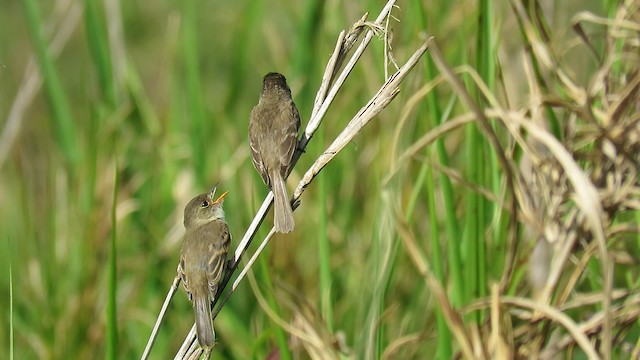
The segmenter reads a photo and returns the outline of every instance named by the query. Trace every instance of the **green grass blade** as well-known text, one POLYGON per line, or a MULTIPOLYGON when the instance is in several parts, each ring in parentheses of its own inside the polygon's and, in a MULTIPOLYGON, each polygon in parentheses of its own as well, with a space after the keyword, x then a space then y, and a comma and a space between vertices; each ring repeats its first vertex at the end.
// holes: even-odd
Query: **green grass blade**
POLYGON ((114 182, 113 199, 111 211, 111 232, 110 247, 108 263, 107 322, 107 338, 106 359, 116 359, 118 351, 117 307, 117 248, 116 244, 117 236, 117 206, 118 184, 118 166, 116 161, 114 172, 114 182))
MULTIPOLYGON (((636 224, 640 224, 640 210, 636 210, 634 216, 635 214, 635 218, 636 224)), ((636 234, 637 248, 640 249, 640 232, 638 232, 637 236, 636 234)))
MULTIPOLYGON (((440 230, 438 226, 438 220, 437 216, 438 212, 433 194, 436 193, 432 168, 429 166, 427 170, 425 185, 427 193, 433 195, 427 197, 427 203, 429 210, 430 233, 431 239, 432 267, 435 275, 441 284, 445 284, 444 263, 445 259, 442 258, 442 250, 440 246, 440 230)), ((436 314, 438 341, 438 346, 436 358, 441 359, 450 359, 452 355, 452 343, 451 332, 448 327, 441 310, 438 307, 436 314)))
MULTIPOLYGON (((464 284, 462 278, 462 263, 460 249, 461 239, 458 229, 458 220, 455 209, 455 199, 453 187, 450 180, 447 175, 440 173, 439 177, 444 201, 443 202, 445 209, 445 226, 448 240, 447 245, 448 264, 452 287, 451 292, 451 297, 453 306, 458 307, 464 303, 464 284)), ((436 142, 436 150, 439 162, 445 167, 449 165, 449 158, 446 151, 443 138, 439 138, 436 142)), ((438 126, 442 123, 445 119, 439 118, 438 126)), ((434 66, 431 60, 429 60, 429 67, 434 66)))
POLYGON ((79 145, 74 122, 68 99, 55 66, 52 58, 48 51, 41 21, 40 10, 37 0, 23 0, 22 2, 27 22, 37 61, 44 80, 44 84, 48 96, 49 104, 51 108, 54 128, 57 140, 63 154, 72 167, 82 162, 82 153, 79 145))
MULTIPOLYGON (((492 0, 480 0, 479 5, 479 10, 477 46, 477 64, 479 74, 490 90, 493 90, 495 81, 494 44, 493 25, 494 27, 493 4, 492 0)), ((478 194, 474 194, 474 200, 478 209, 477 220, 473 248, 477 252, 471 255, 475 259, 473 269, 476 273, 475 285, 473 298, 484 298, 487 293, 487 267, 485 254, 487 242, 484 237, 487 232, 487 223, 484 216, 493 210, 497 213, 492 215, 497 219, 502 210, 499 206, 493 206, 478 194)), ((480 139, 481 145, 480 151, 475 150, 480 169, 486 168, 482 165, 487 163, 486 172, 478 171, 473 179, 479 185, 484 186, 489 184, 496 195, 500 190, 499 180, 500 174, 495 153, 487 141, 480 139)), ((476 320, 479 324, 483 319, 482 312, 476 312, 477 316, 476 320)), ((478 95, 478 99, 482 105, 482 96, 478 95)), ((499 234, 495 230, 494 235, 499 234)))
MULTIPOLYGON (((275 293, 275 289, 271 280, 272 272, 267 265, 268 254, 265 249, 261 255, 262 255, 259 261, 260 267, 260 272, 262 275, 262 280, 265 286, 265 290, 264 294, 268 303, 275 315, 281 318, 281 312, 274 295, 275 293)), ((287 335, 284 329, 274 322, 272 322, 275 335, 275 339, 279 349, 280 349, 280 355, 282 360, 292 360, 293 358, 289 350, 289 345, 287 339, 287 335)))
MULTIPOLYGON (((455 261, 448 265, 458 268, 452 269, 451 273, 454 303, 461 304, 460 296, 462 284, 459 272, 460 256, 457 247, 453 243, 458 240, 456 231, 457 227, 457 218, 455 214, 455 206, 451 182, 447 176, 440 174, 441 186, 444 197, 443 204, 445 208, 445 230, 450 241, 446 241, 449 245, 447 254, 455 261)), ((437 190, 435 186, 432 168, 425 162, 422 169, 427 169, 424 185, 426 189, 426 201, 429 211, 429 216, 432 258, 432 265, 435 275, 445 289, 447 285, 445 270, 446 259, 441 258, 444 254, 439 244, 440 231, 435 200, 437 190)), ((438 333, 438 346, 435 358, 442 359, 450 359, 452 355, 452 340, 451 333, 443 316, 441 309, 436 306, 436 318, 438 333)), ((430 121, 431 126, 436 126, 444 121, 449 115, 455 101, 454 96, 450 99, 445 118, 441 109, 437 89, 433 89, 426 97, 426 101, 422 107, 430 121)), ((418 17, 418 23, 421 29, 428 29, 426 16, 427 12, 422 2, 414 2, 415 7, 414 12, 418 17)), ((438 160, 444 167, 449 165, 448 159, 443 139, 439 138, 435 144, 438 160)), ((424 82, 432 81, 435 77, 435 65, 428 55, 425 59, 424 82)), ((426 159, 431 159, 430 152, 429 148, 425 152, 426 159)))
MULTIPOLYGON (((447 175, 440 173, 439 178, 440 191, 442 192, 443 200, 445 229, 447 241, 446 259, 448 259, 449 277, 451 285, 451 302, 456 308, 464 303, 464 283, 462 279, 462 263, 460 251, 460 240, 458 226, 458 220, 455 209, 455 199, 453 187, 451 181, 447 175)), ((446 260, 442 258, 443 253, 439 242, 440 236, 437 214, 443 211, 436 208, 435 195, 437 191, 435 187, 432 169, 429 167, 424 183, 427 193, 425 201, 429 210, 429 215, 432 258, 432 264, 434 272, 445 289, 448 283, 445 273, 445 266, 446 260)), ((456 99, 452 96, 444 115, 436 88, 427 94, 424 108, 431 120, 431 127, 439 125, 448 119, 456 99)), ((438 347, 434 357, 441 359, 451 359, 453 338, 440 309, 436 307, 436 322, 438 338, 438 347)), ((438 162, 445 167, 449 167, 450 163, 443 138, 439 137, 435 142, 435 148, 438 162)), ((426 17, 427 12, 422 2, 415 2, 416 9, 414 13, 418 15, 418 22, 421 28, 429 30, 426 17)), ((425 82, 432 81, 436 76, 435 65, 428 55, 425 59, 425 82)), ((428 149, 425 153, 426 159, 431 158, 428 149)), ((432 23, 431 27, 436 28, 438 24, 432 23)))
POLYGON ((304 101, 301 105, 306 108, 312 99, 310 84, 309 80, 314 73, 316 63, 317 63, 313 44, 317 44, 317 38, 319 34, 318 30, 321 26, 323 18, 324 0, 310 0, 305 2, 304 16, 299 23, 300 30, 299 31, 298 41, 294 55, 293 65, 296 76, 304 78, 303 86, 299 94, 304 101))
MULTIPOLYGON (((135 109, 139 112, 140 117, 145 126, 144 133, 151 137, 159 135, 162 129, 160 122, 151 102, 149 99, 139 74, 136 68, 131 63, 127 63, 125 81, 132 99, 132 101, 135 105, 135 109)), ((182 88, 179 93, 183 93, 182 88)))
MULTIPOLYGON (((330 244, 327 233, 327 185, 327 181, 323 173, 317 176, 318 188, 318 229, 318 254, 319 266, 320 306, 328 331, 333 334, 333 307, 331 286, 332 282, 330 259, 330 244)), ((324 145, 324 131, 321 127, 315 135, 317 138, 316 144, 324 145)))
MULTIPOLYGON (((460 249, 461 237, 460 239, 458 220, 455 209, 455 199, 453 187, 451 181, 447 175, 440 173, 439 179, 442 190, 445 219, 445 227, 447 235, 447 254, 449 262, 449 272, 451 280, 451 296, 453 307, 461 306, 464 302, 464 283, 462 279, 462 263, 460 249)), ((427 104, 427 108, 434 114, 430 117, 435 120, 434 127, 441 124, 446 120, 442 115, 438 96, 436 91, 432 91, 426 98, 427 104)), ((437 157, 440 164, 445 167, 449 167, 450 163, 443 137, 439 137, 435 143, 437 157)), ((430 57, 426 57, 427 64, 425 68, 426 79, 434 79, 436 72, 435 65, 430 57)))
MULTIPOLYGON (((462 247, 461 251, 463 254, 463 268, 466 285, 464 295, 465 303, 470 300, 477 297, 478 289, 478 254, 480 243, 479 237, 482 232, 481 228, 482 204, 480 197, 473 189, 464 188, 465 210, 463 227, 464 229, 462 247)), ((468 181, 478 185, 482 183, 481 169, 485 167, 484 148, 483 139, 476 122, 467 125, 465 131, 465 136, 464 149, 466 162, 463 171, 468 181)), ((473 83, 466 74, 462 76, 467 89, 473 89, 473 83)), ((480 322, 476 312, 467 314, 466 319, 480 322)), ((460 38, 460 48, 464 48, 468 40, 465 38, 460 38)), ((467 53, 463 52, 462 64, 469 61, 466 57, 467 53)))
MULTIPOLYGON (((313 48, 310 44, 315 44, 319 33, 317 29, 321 25, 325 0, 313 0, 305 2, 303 15, 298 24, 299 30, 298 42, 293 55, 293 74, 295 79, 303 81, 303 86, 295 97, 297 106, 304 114, 305 109, 309 109, 313 98, 311 91, 309 80, 314 73, 318 63, 315 58, 313 48)), ((331 286, 332 282, 330 259, 330 245, 327 233, 328 222, 327 217, 327 204, 328 198, 327 194, 328 182, 324 173, 320 173, 316 179, 318 187, 317 198, 318 212, 317 235, 318 247, 320 307, 322 316, 329 332, 333 334, 333 306, 331 286)), ((316 133, 317 140, 315 148, 317 152, 324 151, 324 131, 322 127, 316 133)))
POLYGON ((9 262, 9 356, 10 360, 14 360, 14 332, 13 309, 14 304, 13 299, 13 281, 12 266, 9 262))
POLYGON ((231 49, 233 61, 231 65, 227 97, 225 103, 225 107, 228 111, 235 112, 238 103, 241 97, 243 88, 249 67, 248 61, 250 50, 256 46, 252 42, 252 35, 261 33, 259 26, 261 23, 261 17, 264 16, 263 8, 264 2, 259 0, 248 0, 242 12, 242 17, 238 19, 238 23, 243 25, 238 27, 234 39, 235 46, 231 49))
POLYGON ((208 182, 206 167, 207 152, 206 145, 207 127, 205 123, 205 112, 202 95, 203 93, 200 77, 198 51, 197 30, 197 21, 198 7, 197 0, 187 0, 183 2, 183 44, 186 88, 186 92, 190 125, 190 131, 191 157, 195 169, 196 177, 200 185, 205 186, 208 182))
POLYGON ((115 106, 115 89, 114 85, 110 52, 105 23, 96 0, 85 0, 85 26, 89 48, 97 74, 104 102, 111 107, 115 106))

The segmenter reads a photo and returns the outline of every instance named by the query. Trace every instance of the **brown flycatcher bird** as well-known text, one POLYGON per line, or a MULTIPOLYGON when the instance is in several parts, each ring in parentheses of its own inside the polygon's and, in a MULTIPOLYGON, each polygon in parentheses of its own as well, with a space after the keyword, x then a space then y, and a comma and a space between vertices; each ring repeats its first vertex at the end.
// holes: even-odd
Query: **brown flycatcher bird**
POLYGON ((274 225, 276 232, 287 233, 293 231, 295 224, 293 214, 286 188, 285 178, 289 175, 293 155, 298 144, 298 130, 300 126, 300 115, 292 99, 291 92, 284 76, 278 73, 269 73, 264 76, 262 90, 258 104, 251 110, 249 128, 249 139, 253 163, 265 183, 274 192, 274 225))
POLYGON ((198 195, 187 204, 184 211, 184 225, 186 229, 179 261, 178 272, 185 288, 194 307, 197 335, 200 346, 205 349, 210 349, 214 346, 215 338, 211 314, 211 306, 225 273, 227 264, 227 255, 231 239, 222 204, 227 191, 214 200, 217 184, 209 193, 198 195))

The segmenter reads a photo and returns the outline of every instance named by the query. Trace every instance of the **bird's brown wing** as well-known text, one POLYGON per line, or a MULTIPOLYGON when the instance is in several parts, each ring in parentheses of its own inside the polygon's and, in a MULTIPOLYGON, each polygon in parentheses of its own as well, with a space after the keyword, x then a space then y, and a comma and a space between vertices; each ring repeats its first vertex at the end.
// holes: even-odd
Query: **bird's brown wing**
POLYGON ((189 300, 192 300, 192 296, 188 280, 188 278, 185 273, 185 261, 183 253, 181 253, 179 263, 177 270, 178 276, 180 276, 183 286, 188 294, 189 298, 189 300))
POLYGON ((252 110, 250 115, 249 130, 249 141, 252 157, 252 161, 254 166, 258 172, 261 176, 265 184, 270 187, 270 183, 269 179, 268 172, 264 163, 261 155, 260 142, 263 130, 261 129, 259 124, 253 120, 258 116, 260 116, 260 105, 256 105, 252 110))
POLYGON ((282 133, 282 140, 279 151, 280 153, 281 173, 285 179, 289 173, 292 159, 298 144, 298 132, 300 125, 300 114, 294 102, 291 101, 284 104, 279 114, 281 118, 276 123, 283 125, 281 129, 282 133))
POLYGON ((189 278, 200 272, 205 276, 212 299, 216 294, 219 283, 223 280, 226 269, 227 261, 227 256, 231 238, 227 224, 221 220, 216 220, 201 226, 185 235, 185 242, 197 241, 201 246, 183 246, 178 267, 178 273, 183 283, 184 288, 189 294, 190 300, 192 297, 192 292, 199 289, 193 289, 189 278), (190 259, 187 265, 186 258, 190 259))
POLYGON ((207 267, 207 277, 209 288, 212 298, 216 296, 218 287, 224 278, 227 262, 227 256, 231 239, 229 232, 228 226, 224 221, 216 220, 204 226, 209 227, 208 232, 217 237, 212 239, 207 267))

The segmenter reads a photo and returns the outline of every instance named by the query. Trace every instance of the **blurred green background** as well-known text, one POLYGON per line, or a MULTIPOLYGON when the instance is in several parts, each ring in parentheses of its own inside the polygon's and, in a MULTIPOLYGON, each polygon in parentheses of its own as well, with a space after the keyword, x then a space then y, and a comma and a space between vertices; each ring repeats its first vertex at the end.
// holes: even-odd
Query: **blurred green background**
MULTIPOLYGON (((181 242, 183 208, 190 198, 207 190, 217 180, 228 193, 225 207, 235 247, 267 191, 250 161, 247 138, 248 114, 257 101, 263 75, 272 70, 286 75, 305 126, 321 76, 338 34, 368 11, 373 20, 385 3, 381 1, 216 1, 20 0, 0 4, 0 207, 0 358, 31 358, 139 358, 175 272, 181 242), (108 312, 109 299, 115 299, 115 312, 108 312)), ((489 281, 501 278, 504 254, 504 230, 494 230, 480 263, 471 259, 474 251, 456 243, 463 264, 453 270, 446 250, 455 233, 480 240, 494 224, 493 206, 459 183, 426 166, 437 162, 454 169, 470 182, 491 186, 491 175, 469 165, 490 157, 485 139, 472 132, 458 131, 406 165, 388 182, 383 182, 396 156, 444 118, 465 110, 446 88, 433 92, 415 106, 407 104, 408 99, 435 76, 428 53, 402 85, 400 95, 318 177, 303 196, 293 234, 276 236, 252 272, 255 282, 244 281, 215 321, 218 342, 214 357, 233 359, 266 358, 269 354, 307 358, 311 352, 287 334, 292 330, 317 338, 329 354, 339 348, 358 358, 423 358, 450 353, 436 329, 437 305, 401 245, 395 226, 401 217, 423 248, 445 272, 443 277, 482 273, 481 278, 466 283, 462 302, 487 295, 489 281), (468 136, 476 137, 479 160, 469 158, 468 136), (266 307, 283 320, 286 326, 267 315, 266 307), (442 249, 432 250, 434 233, 442 249), (401 126, 404 111, 411 111, 401 126), (266 301, 258 303, 256 292, 266 301)), ((496 82, 504 82, 513 103, 526 101, 520 59, 524 47, 516 19, 507 3, 493 6, 490 1, 399 1, 391 19, 393 55, 401 65, 422 42, 425 29, 435 37, 451 65, 471 64, 494 89, 496 82)), ((290 191, 313 161, 384 82, 383 40, 376 36, 344 86, 288 182, 290 191)), ((164 359, 174 354, 193 321, 191 306, 182 288, 172 303, 151 356, 164 359)), ((614 5, 604 1, 552 1, 541 4, 552 33, 559 44, 569 35, 571 16, 581 9, 605 15, 614 5)), ((587 58, 575 55, 573 74, 582 79, 595 66, 587 58)), ((527 294, 519 263, 513 289, 527 294)), ((272 220, 268 215, 260 233, 263 237, 272 220)))

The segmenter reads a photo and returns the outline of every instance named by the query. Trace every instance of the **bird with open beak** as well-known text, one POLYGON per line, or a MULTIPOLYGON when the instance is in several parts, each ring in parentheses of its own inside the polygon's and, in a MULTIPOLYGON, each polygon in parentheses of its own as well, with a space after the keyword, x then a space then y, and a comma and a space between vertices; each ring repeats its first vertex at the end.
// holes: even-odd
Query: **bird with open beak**
POLYGON ((223 280, 227 264, 227 256, 231 238, 222 205, 227 191, 215 199, 217 184, 209 192, 195 197, 186 205, 184 212, 184 225, 186 229, 179 261, 178 272, 185 288, 194 307, 197 335, 200 346, 205 349, 211 349, 215 342, 215 335, 211 315, 211 306, 218 291, 218 287, 223 280))

